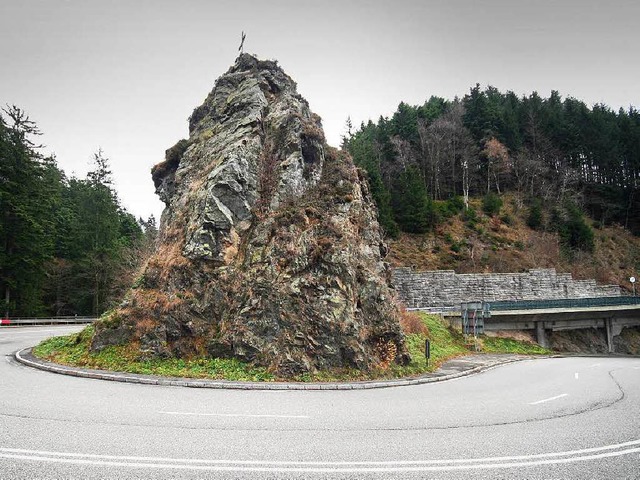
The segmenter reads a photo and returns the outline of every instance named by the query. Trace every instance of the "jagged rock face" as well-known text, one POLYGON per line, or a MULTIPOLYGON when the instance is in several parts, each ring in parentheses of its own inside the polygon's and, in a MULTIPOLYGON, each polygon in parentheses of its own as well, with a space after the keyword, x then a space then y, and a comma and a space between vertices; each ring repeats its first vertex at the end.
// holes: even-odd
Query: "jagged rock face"
POLYGON ((167 151, 166 160, 151 171, 158 194, 165 204, 157 249, 141 277, 119 309, 97 325, 92 348, 128 341, 140 346, 140 351, 149 356, 194 356, 235 357, 272 368, 283 376, 332 367, 353 367, 366 370, 388 361, 406 362, 408 358, 398 320, 399 314, 390 285, 390 270, 383 260, 386 250, 366 183, 347 155, 326 146, 319 117, 310 112, 307 102, 296 92, 296 84, 275 64, 243 53, 228 72, 218 79, 212 92, 190 118, 190 136, 167 151))

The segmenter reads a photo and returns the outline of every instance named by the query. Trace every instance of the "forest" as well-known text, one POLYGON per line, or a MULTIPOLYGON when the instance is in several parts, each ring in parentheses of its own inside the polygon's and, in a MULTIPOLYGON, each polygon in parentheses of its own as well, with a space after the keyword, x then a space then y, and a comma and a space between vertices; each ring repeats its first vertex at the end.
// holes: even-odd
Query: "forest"
POLYGON ((391 118, 380 117, 377 123, 370 121, 355 129, 348 118, 341 148, 350 151, 356 164, 367 171, 372 194, 378 206, 380 222, 388 236, 395 237, 399 232, 420 233, 431 231, 453 213, 465 214, 470 197, 482 197, 485 212, 498 214, 502 195, 507 192, 514 195, 530 211, 528 224, 534 228, 556 229, 569 248, 588 250, 593 248, 585 213, 601 225, 618 224, 640 235, 640 113, 633 107, 615 112, 605 105, 597 104, 590 108, 581 101, 552 91, 547 99, 535 93, 520 97, 510 91, 503 93, 494 87, 481 88, 477 83, 462 99, 449 100, 433 96, 419 107, 401 103, 391 118))
POLYGON ((35 123, 19 108, 8 105, 0 116, 0 291, 3 307, 0 315, 8 317, 34 316, 98 315, 113 305, 130 285, 141 259, 151 247, 157 230, 153 216, 145 221, 136 219, 121 206, 113 184, 108 160, 100 149, 93 155, 92 170, 82 179, 67 176, 57 165, 55 157, 42 155, 37 140, 40 133, 35 123))

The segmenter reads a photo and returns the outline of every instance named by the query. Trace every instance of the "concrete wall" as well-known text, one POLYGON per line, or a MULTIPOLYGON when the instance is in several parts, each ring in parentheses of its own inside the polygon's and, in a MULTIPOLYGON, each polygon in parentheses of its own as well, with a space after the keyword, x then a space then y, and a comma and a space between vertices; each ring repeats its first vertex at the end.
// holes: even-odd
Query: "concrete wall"
POLYGON ((457 274, 452 270, 417 272, 410 268, 395 268, 393 272, 393 282, 401 299, 407 308, 419 308, 449 306, 458 306, 461 302, 476 301, 557 299, 621 296, 621 288, 616 285, 599 285, 593 280, 574 280, 569 273, 558 273, 553 269, 533 269, 523 273, 467 274, 457 274))

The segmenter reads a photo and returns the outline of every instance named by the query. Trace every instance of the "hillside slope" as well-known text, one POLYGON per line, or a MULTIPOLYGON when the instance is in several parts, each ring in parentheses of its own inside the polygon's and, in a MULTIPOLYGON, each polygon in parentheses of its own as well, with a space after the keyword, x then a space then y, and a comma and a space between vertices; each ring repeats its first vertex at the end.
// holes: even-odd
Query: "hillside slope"
POLYGON ((503 272, 518 272, 533 268, 554 268, 558 271, 571 273, 576 279, 593 279, 602 284, 618 284, 624 289, 631 292, 630 276, 637 276, 640 269, 640 238, 619 226, 600 227, 593 220, 586 218, 586 223, 592 227, 594 235, 594 252, 569 250, 562 246, 560 237, 550 224, 551 212, 543 212, 544 227, 534 230, 527 225, 529 210, 515 196, 504 195, 503 205, 498 215, 490 216, 483 213, 480 199, 471 199, 470 206, 471 214, 463 212, 454 215, 440 223, 433 231, 423 234, 413 234, 401 233, 397 239, 389 241, 390 251, 387 260, 394 266, 413 266, 419 270, 453 269, 458 273, 503 272))

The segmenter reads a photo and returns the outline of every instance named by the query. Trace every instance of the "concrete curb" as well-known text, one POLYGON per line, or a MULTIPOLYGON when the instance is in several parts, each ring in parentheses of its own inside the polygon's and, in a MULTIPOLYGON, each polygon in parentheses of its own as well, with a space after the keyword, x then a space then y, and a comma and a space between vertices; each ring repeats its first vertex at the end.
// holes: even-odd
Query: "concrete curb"
MULTIPOLYGON (((451 370, 451 365, 458 365, 468 357, 462 357, 445 362, 437 372, 418 377, 388 380, 348 382, 342 383, 334 382, 330 383, 274 382, 251 382, 182 378, 137 374, 71 367, 42 360, 32 355, 32 348, 25 348, 14 353, 15 359, 21 364, 49 372, 54 373, 85 378, 151 385, 172 386, 196 388, 257 390, 361 390, 418 385, 445 381, 475 374, 514 362, 539 358, 549 358, 545 356, 505 355, 501 357, 494 355, 486 355, 487 361, 483 363, 477 363, 469 362, 468 369, 465 365, 457 366, 458 370, 450 373, 437 373, 441 370, 451 370)), ((481 355, 469 356, 477 359, 481 355)))

